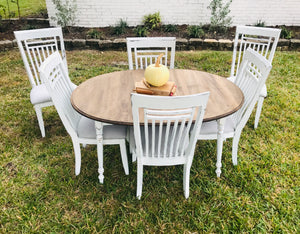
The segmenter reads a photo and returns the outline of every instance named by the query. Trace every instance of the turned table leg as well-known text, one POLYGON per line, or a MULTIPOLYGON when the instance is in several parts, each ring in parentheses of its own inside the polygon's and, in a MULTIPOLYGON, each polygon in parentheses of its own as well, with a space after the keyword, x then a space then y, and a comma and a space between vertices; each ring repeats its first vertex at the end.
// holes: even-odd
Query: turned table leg
POLYGON ((104 179, 104 175, 103 160, 103 123, 96 121, 95 120, 95 124, 97 139, 97 146, 98 164, 98 170, 99 176, 98 176, 100 183, 103 183, 104 179))
POLYGON ((221 162, 222 158, 222 152, 224 136, 223 136, 225 121, 227 119, 223 118, 217 120, 218 127, 217 138, 217 160, 216 167, 217 167, 216 171, 217 177, 220 177, 222 164, 221 162))

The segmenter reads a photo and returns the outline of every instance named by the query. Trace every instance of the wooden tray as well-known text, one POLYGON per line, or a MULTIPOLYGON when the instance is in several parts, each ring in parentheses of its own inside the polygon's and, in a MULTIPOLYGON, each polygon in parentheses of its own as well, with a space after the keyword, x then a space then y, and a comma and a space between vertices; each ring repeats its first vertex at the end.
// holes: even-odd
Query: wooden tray
POLYGON ((175 93, 176 89, 175 82, 171 81, 169 81, 165 84, 163 86, 159 86, 159 87, 149 85, 144 79, 140 81, 135 83, 135 90, 137 93, 144 94, 154 95, 167 96, 173 96, 175 93))

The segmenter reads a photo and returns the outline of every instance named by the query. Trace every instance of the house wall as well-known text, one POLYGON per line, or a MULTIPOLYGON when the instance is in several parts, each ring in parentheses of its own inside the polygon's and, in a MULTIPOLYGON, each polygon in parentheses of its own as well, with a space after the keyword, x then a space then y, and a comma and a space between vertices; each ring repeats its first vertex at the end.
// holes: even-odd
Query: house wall
MULTIPOLYGON (((135 26, 141 24, 144 16, 159 11, 163 24, 179 24, 177 25, 187 24, 192 25, 205 24, 210 22, 210 11, 207 7, 211 0, 159 0, 161 1, 152 0, 77 0, 77 15, 76 26, 89 27, 97 27, 114 26, 122 19, 126 21, 131 26, 135 26)), ((230 15, 233 17, 233 25, 253 25, 259 21, 263 21, 267 25, 272 26, 279 25, 300 26, 300 0, 233 0, 230 7, 231 11, 230 15)), ((55 27, 55 21, 50 17, 55 16, 55 8, 51 0, 46 0, 47 7, 51 25, 55 27)))

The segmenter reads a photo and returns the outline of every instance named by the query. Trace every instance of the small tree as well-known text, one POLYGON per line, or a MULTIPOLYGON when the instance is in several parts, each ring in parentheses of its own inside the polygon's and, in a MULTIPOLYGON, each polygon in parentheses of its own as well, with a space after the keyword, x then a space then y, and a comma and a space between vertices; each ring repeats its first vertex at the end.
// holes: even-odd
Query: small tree
POLYGON ((231 25, 232 21, 232 17, 229 16, 230 10, 229 8, 232 1, 233 0, 229 0, 224 6, 223 1, 224 0, 212 0, 209 6, 208 7, 211 11, 210 26, 210 30, 213 31, 227 31, 227 28, 231 25))
POLYGON ((67 27, 69 26, 73 26, 75 24, 76 18, 77 7, 76 0, 65 0, 63 4, 62 0, 52 0, 52 1, 55 6, 56 11, 55 16, 56 17, 51 17, 51 19, 55 20, 57 24, 61 26, 62 27, 67 28, 69 32, 71 30, 67 27))
POLYGON ((19 0, 11 0, 11 2, 16 4, 18 9, 18 13, 19 19, 21 17, 20 10, 19 0))

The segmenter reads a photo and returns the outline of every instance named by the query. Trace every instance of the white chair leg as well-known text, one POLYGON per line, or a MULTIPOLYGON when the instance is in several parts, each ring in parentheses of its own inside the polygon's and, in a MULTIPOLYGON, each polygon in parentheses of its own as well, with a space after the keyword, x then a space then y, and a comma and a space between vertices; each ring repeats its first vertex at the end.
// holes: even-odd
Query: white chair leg
POLYGON ((262 96, 260 96, 257 103, 257 107, 256 111, 255 118, 254 128, 256 129, 258 126, 259 121, 261 113, 264 100, 264 97, 262 96))
POLYGON ((136 161, 135 146, 135 141, 133 131, 133 127, 130 127, 129 130, 129 148, 130 152, 132 155, 132 162, 135 162, 136 161))
POLYGON ((236 131, 236 132, 233 138, 232 147, 232 159, 233 165, 237 165, 237 158, 238 146, 241 133, 240 131, 236 131))
POLYGON ((189 187, 190 173, 190 169, 191 165, 184 164, 183 175, 183 185, 184 193, 186 200, 189 196, 189 187))
POLYGON ((136 160, 136 155, 133 151, 132 153, 132 162, 135 162, 136 160))
POLYGON ((42 110, 41 107, 40 107, 36 105, 34 106, 37 117, 38 122, 42 137, 45 137, 45 131, 43 118, 42 114, 42 110))
POLYGON ((122 162, 125 173, 127 176, 129 173, 128 162, 126 148, 125 140, 122 140, 121 144, 120 142, 120 149, 122 162))
POLYGON ((222 164, 221 162, 222 158, 222 151, 224 138, 223 135, 225 121, 224 117, 223 119, 220 119, 217 121, 218 125, 217 142, 217 156, 216 171, 217 177, 220 177, 222 164))
POLYGON ((143 176, 143 165, 139 162, 137 162, 137 191, 136 195, 139 200, 141 199, 142 190, 143 176))
POLYGON ((72 139, 74 151, 75 157, 75 174, 76 176, 80 174, 81 166, 81 154, 80 143, 75 140, 72 139))

